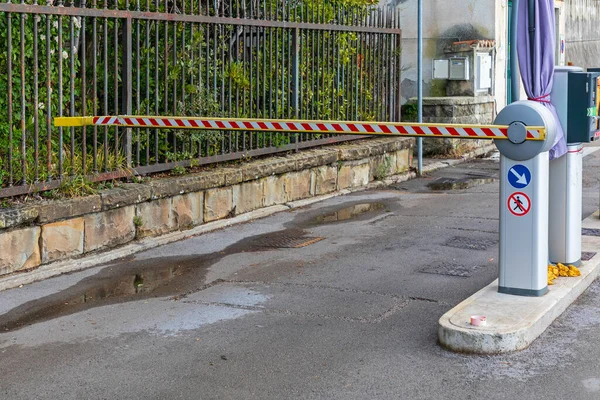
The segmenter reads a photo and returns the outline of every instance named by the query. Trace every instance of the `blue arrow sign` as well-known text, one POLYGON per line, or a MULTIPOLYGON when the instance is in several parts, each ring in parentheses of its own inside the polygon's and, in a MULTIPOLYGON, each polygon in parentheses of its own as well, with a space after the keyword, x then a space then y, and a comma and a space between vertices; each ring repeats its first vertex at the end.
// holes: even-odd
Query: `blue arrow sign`
POLYGON ((514 187, 518 189, 522 189, 528 186, 531 181, 531 172, 527 167, 523 165, 518 164, 510 168, 508 174, 508 180, 510 184, 514 187))

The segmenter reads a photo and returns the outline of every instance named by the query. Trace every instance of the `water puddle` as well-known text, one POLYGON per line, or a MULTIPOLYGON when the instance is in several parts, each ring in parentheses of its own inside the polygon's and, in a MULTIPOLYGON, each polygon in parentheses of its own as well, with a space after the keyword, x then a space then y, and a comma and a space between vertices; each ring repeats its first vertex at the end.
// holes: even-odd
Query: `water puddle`
POLYGON ((350 220, 358 217, 365 214, 380 211, 384 209, 386 205, 382 203, 364 203, 343 208, 339 210, 322 215, 316 217, 313 221, 319 224, 336 222, 350 220))
POLYGON ((448 178, 442 177, 428 184, 428 187, 432 190, 436 191, 451 190, 461 190, 468 189, 493 182, 497 179, 490 177, 476 177, 454 178, 448 178))
MULTIPOLYGON (((106 305, 126 303, 145 299, 175 296, 201 290, 206 282, 206 275, 210 267, 226 256, 241 253, 272 251, 283 248, 296 249, 317 243, 324 238, 310 236, 308 232, 298 226, 302 224, 294 223, 294 227, 278 231, 248 237, 215 253, 207 254, 139 259, 132 257, 109 263, 95 275, 86 277, 67 289, 20 305, 0 316, 0 333, 14 331, 33 324, 50 320, 106 305)), ((386 205, 382 203, 365 203, 345 207, 316 218, 318 224, 342 221, 385 209, 386 205)), ((314 224, 313 220, 306 227, 314 224)))
POLYGON ((0 332, 14 331, 31 324, 45 321, 97 307, 110 304, 130 302, 153 297, 162 297, 189 290, 202 283, 207 270, 209 258, 194 256, 184 257, 167 257, 142 260, 126 259, 103 269, 97 274, 84 279, 66 290, 24 304, 0 316, 0 332))
POLYGON ((287 229, 285 230, 248 237, 218 252, 198 255, 156 258, 137 260, 133 257, 111 263, 96 274, 83 279, 74 285, 62 291, 21 305, 0 316, 0 333, 14 331, 33 324, 46 321, 102 306, 177 295, 199 290, 204 286, 207 272, 210 267, 228 255, 247 252, 272 251, 280 247, 297 248, 317 242, 319 238, 310 238, 303 229, 287 229), (280 244, 282 238, 290 238, 290 243, 280 244))

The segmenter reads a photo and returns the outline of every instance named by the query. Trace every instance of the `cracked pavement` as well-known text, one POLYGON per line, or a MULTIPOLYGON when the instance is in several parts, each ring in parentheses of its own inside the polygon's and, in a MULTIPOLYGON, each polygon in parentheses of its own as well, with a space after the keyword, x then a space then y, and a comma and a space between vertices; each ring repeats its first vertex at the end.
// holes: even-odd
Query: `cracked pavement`
MULTIPOLYGON (((596 283, 529 348, 519 353, 491 356, 456 355, 437 346, 437 321, 441 315, 497 277, 498 203, 497 159, 476 160, 378 190, 355 193, 156 248, 116 262, 0 293, 0 397, 8 399, 254 399, 392 399, 558 398, 595 399, 600 398, 600 348, 594 344, 600 339, 600 284, 596 283), (275 243, 286 247, 268 247, 275 243)), ((584 158, 584 218, 598 209, 598 178, 593 172, 600 164, 600 151, 584 158)))

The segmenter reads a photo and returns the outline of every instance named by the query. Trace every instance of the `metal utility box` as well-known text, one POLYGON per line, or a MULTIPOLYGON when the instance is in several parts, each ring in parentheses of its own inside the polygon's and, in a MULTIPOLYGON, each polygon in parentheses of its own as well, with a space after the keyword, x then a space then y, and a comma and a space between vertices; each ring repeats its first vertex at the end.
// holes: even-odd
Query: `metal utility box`
POLYGON ((476 57, 475 88, 477 92, 489 90, 492 86, 492 58, 491 54, 487 53, 477 53, 476 57))
MULTIPOLYGON (((600 76, 597 81, 596 92, 596 112, 597 110, 596 117, 600 116, 600 76)), ((592 73, 596 73, 600 75, 600 68, 588 68, 588 72, 592 73)), ((600 118, 596 118, 596 128, 599 132, 600 130, 600 118)))
POLYGON ((568 142, 570 144, 591 142, 600 138, 600 128, 598 124, 598 83, 600 72, 584 72, 582 68, 569 66, 555 68, 553 91, 551 95, 551 101, 555 106, 568 142))
POLYGON ((449 77, 449 61, 446 59, 436 59, 434 60, 433 61, 433 79, 448 79, 449 77))
POLYGON ((454 57, 449 59, 449 80, 463 80, 467 81, 470 79, 469 64, 469 59, 466 57, 454 57))
POLYGON ((598 81, 600 73, 596 72, 569 72, 568 77, 568 109, 567 132, 567 143, 584 143, 593 141, 600 138, 600 130, 598 126, 598 81))

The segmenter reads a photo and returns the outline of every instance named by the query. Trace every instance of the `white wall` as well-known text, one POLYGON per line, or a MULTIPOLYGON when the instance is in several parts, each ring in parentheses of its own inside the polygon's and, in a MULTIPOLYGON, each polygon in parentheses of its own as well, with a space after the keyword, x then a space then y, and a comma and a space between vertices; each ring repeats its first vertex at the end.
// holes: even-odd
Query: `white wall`
POLYGON ((596 0, 565 0, 566 40, 566 62, 571 62, 574 66, 589 67, 600 67, 600 1, 596 0))
MULTIPOLYGON (((495 91, 499 107, 504 104, 505 90, 504 76, 506 68, 505 60, 506 44, 506 0, 423 0, 424 7, 423 30, 424 34, 423 55, 424 96, 429 96, 442 94, 435 82, 432 86, 432 59, 443 55, 443 49, 446 45, 456 41, 479 39, 495 39, 497 44, 496 83, 495 91)), ((417 67, 417 0, 381 0, 380 5, 392 5, 401 9, 401 24, 403 39, 402 62, 405 69, 402 75, 402 95, 404 101, 416 95, 417 67)))

